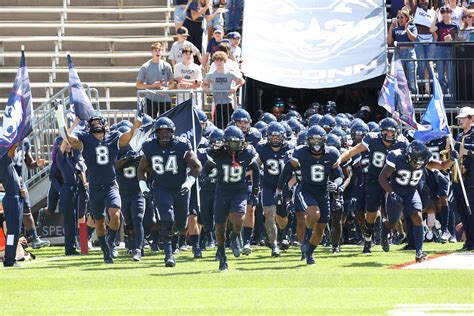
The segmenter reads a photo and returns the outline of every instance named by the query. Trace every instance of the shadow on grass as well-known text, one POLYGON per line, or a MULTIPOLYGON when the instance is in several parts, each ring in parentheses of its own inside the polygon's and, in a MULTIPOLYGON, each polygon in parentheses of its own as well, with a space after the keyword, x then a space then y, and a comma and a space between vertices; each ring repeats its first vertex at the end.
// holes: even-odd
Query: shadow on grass
POLYGON ((235 270, 242 271, 255 271, 270 270, 274 271, 283 270, 294 270, 303 268, 307 265, 303 263, 301 263, 301 264, 293 266, 288 266, 268 267, 257 267, 253 268, 241 267, 236 267, 235 270))
POLYGON ((375 262, 371 261, 373 262, 354 262, 347 264, 341 266, 344 267, 381 267, 390 266, 390 264, 384 264, 379 262, 375 262))

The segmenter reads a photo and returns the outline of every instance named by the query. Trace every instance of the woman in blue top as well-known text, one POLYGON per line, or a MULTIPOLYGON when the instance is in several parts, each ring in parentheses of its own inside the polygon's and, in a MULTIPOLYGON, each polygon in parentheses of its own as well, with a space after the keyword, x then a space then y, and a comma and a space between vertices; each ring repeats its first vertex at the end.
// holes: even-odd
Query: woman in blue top
MULTIPOLYGON (((436 16, 430 28, 430 32, 436 32, 438 42, 443 42, 437 44, 435 56, 438 60, 436 61, 438 77, 439 81, 444 94, 448 94, 448 82, 451 87, 453 82, 452 65, 452 45, 443 43, 453 42, 459 30, 458 26, 452 22, 451 15, 452 11, 449 6, 443 6, 436 14, 436 16), (437 22, 439 13, 442 15, 442 22, 437 22)), ((449 92, 453 94, 453 91, 449 92)))
POLYGON ((393 20, 388 33, 388 44, 391 45, 395 42, 398 42, 399 52, 399 58, 401 59, 405 73, 406 74, 410 90, 412 93, 416 93, 416 77, 415 72, 416 66, 415 61, 416 57, 414 45, 408 43, 416 41, 417 35, 417 29, 415 25, 411 23, 411 16, 407 8, 398 11, 396 20, 393 20))

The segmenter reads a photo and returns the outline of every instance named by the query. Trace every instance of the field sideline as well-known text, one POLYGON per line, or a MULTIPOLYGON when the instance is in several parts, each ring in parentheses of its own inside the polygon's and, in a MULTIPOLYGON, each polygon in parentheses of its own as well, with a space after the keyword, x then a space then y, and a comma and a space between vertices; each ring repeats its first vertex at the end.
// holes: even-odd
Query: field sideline
MULTIPOLYGON (((217 272, 218 262, 214 261, 214 251, 205 251, 203 260, 193 260, 191 251, 178 254, 176 268, 164 268, 162 254, 152 255, 146 249, 146 255, 140 263, 134 263, 121 251, 121 257, 112 265, 103 265, 98 250, 86 257, 62 257, 63 248, 53 247, 35 251, 37 258, 34 262, 24 263, 21 268, 11 269, 0 268, 0 300, 2 304, 0 314, 97 314, 103 312, 115 314, 260 314, 328 314, 333 315, 386 314, 403 304, 465 304, 474 310, 474 274, 472 270, 410 270, 388 269, 393 266, 414 260, 414 251, 399 251, 400 246, 393 246, 391 253, 384 253, 379 246, 374 246, 372 255, 361 255, 361 246, 343 246, 341 254, 332 255, 329 248, 318 247, 315 254, 316 265, 310 266, 299 260, 299 250, 293 247, 278 259, 269 257, 270 249, 258 247, 249 257, 233 258, 230 254, 229 271, 221 273, 217 272)), ((461 247, 461 243, 453 244, 425 244, 425 250, 431 254, 438 252, 451 252, 461 247)))

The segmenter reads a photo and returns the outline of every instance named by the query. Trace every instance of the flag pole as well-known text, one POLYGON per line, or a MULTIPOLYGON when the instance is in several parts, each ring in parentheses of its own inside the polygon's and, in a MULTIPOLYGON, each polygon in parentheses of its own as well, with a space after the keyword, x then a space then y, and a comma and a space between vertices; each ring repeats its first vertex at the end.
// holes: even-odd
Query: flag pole
MULTIPOLYGON (((464 183, 462 177, 462 173, 459 167, 458 159, 455 159, 455 172, 457 172, 459 181, 463 194, 463 195, 467 209, 469 215, 473 215, 471 210, 470 205, 464 183)), ((452 128, 448 128, 449 132, 449 136, 448 137, 450 145, 451 151, 453 151, 456 149, 454 148, 453 135, 451 129, 452 128)), ((435 91, 436 90, 434 86, 435 85, 438 79, 434 77, 436 76, 436 75, 434 71, 433 62, 430 62, 430 70, 434 79, 437 79, 433 81, 433 91, 435 91)), ((445 110, 443 113, 444 117, 444 119, 448 124, 447 118, 445 110)), ((444 107, 444 101, 443 103, 443 109, 444 107)))
MULTIPOLYGON (((194 111, 195 111, 193 104, 191 102, 191 114, 192 118, 193 138, 193 142, 194 150, 196 153, 197 154, 196 132, 195 119, 194 111)), ((199 192, 200 192, 199 180, 197 179, 196 183, 195 181, 196 195, 198 211, 200 212, 200 196, 199 192)), ((191 91, 191 100, 193 100, 195 95, 194 91, 195 90, 191 91)))

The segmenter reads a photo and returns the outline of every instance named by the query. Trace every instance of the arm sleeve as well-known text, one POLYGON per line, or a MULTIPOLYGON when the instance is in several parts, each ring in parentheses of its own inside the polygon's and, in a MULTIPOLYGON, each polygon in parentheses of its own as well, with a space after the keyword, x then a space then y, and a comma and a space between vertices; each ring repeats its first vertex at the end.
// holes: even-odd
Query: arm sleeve
POLYGON ((260 184, 260 170, 259 165, 257 161, 254 161, 249 165, 249 169, 252 170, 253 174, 252 175, 252 193, 258 193, 260 184))
POLYGON ((344 177, 341 166, 331 170, 331 178, 332 178, 334 183, 339 187, 343 182, 344 177))
POLYGON ((280 175, 278 182, 277 189, 283 189, 283 188, 288 181, 289 178, 294 170, 296 170, 291 163, 291 160, 285 164, 285 165, 280 175))

